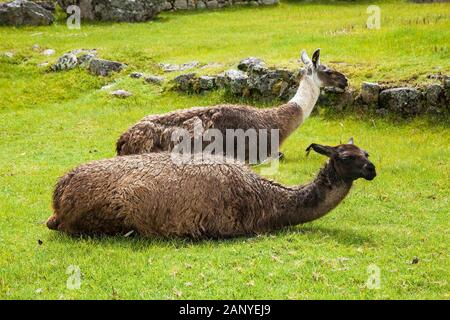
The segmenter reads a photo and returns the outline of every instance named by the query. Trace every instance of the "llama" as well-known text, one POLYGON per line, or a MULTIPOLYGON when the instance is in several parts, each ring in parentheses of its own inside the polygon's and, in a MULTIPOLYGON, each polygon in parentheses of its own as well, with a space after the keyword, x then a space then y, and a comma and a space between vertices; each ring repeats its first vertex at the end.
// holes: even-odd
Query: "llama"
MULTIPOLYGON (((116 144, 117 155, 127 155, 166 151, 171 151, 174 146, 172 139, 175 130, 182 128, 188 131, 193 139, 195 127, 199 125, 203 132, 212 129, 220 130, 224 137, 227 129, 241 129, 246 132, 250 129, 256 130, 257 134, 264 131, 269 133, 273 130, 279 130, 276 143, 280 146, 286 138, 304 122, 310 115, 318 99, 321 87, 329 86, 344 89, 347 85, 347 79, 343 74, 328 68, 320 63, 320 48, 313 53, 312 61, 304 50, 301 55, 301 59, 306 66, 302 73, 298 89, 294 97, 287 103, 274 108, 260 109, 248 106, 236 105, 219 105, 212 107, 196 107, 185 110, 180 110, 160 115, 150 115, 145 117, 122 134, 116 144)), ((261 142, 248 139, 245 142, 245 159, 239 159, 249 161, 249 145, 253 144, 259 146, 261 142)), ((272 150, 272 138, 268 137, 264 142, 270 155, 276 154, 277 150, 272 150)), ((238 154, 235 139, 232 148, 234 158, 238 154)), ((221 154, 227 154, 226 138, 224 140, 221 154)), ((266 159, 258 158, 258 162, 266 159)))
POLYGON ((222 156, 210 156, 209 163, 201 162, 175 163, 168 152, 138 155, 122 156, 81 165, 61 178, 57 184, 53 196, 54 213, 47 221, 48 228, 74 235, 110 235, 125 234, 132 231, 145 237, 182 238, 200 239, 211 238, 215 239, 260 234, 318 219, 332 210, 346 197, 354 180, 361 178, 372 180, 376 175, 375 166, 369 161, 367 152, 350 143, 333 147, 311 143, 307 151, 313 150, 330 158, 312 183, 293 187, 287 187, 261 177, 240 161, 224 162, 222 156))

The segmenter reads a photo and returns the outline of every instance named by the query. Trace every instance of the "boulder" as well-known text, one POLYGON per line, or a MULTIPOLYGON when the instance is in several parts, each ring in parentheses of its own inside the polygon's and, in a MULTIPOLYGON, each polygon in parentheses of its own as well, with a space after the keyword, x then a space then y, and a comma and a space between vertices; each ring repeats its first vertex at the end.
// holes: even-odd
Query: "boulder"
POLYGON ((89 65, 89 70, 94 74, 101 76, 107 76, 114 72, 120 71, 126 67, 126 64, 121 63, 119 62, 101 59, 95 58, 93 59, 92 59, 89 65))
POLYGON ((445 99, 444 89, 439 85, 437 84, 432 84, 434 85, 429 85, 426 89, 425 93, 427 102, 427 104, 433 106, 437 106, 443 103, 445 99))
POLYGON ((165 78, 161 76, 148 75, 150 76, 146 76, 144 79, 147 83, 160 85, 164 82, 165 78))
POLYGON ((257 65, 260 66, 265 66, 265 62, 262 59, 254 57, 250 57, 245 59, 244 59, 239 62, 237 68, 242 71, 247 71, 252 67, 257 65))
POLYGON ((164 72, 173 72, 181 70, 179 65, 171 64, 161 63, 159 64, 161 68, 164 72))
POLYGON ((379 107, 386 109, 405 116, 410 115, 414 115, 419 114, 422 110, 422 95, 417 89, 413 88, 399 88, 389 89, 381 91, 379 98, 379 107))
POLYGON ((277 98, 286 97, 288 90, 291 86, 295 85, 293 79, 294 74, 290 71, 285 69, 267 69, 264 65, 260 64, 254 64, 249 66, 248 79, 248 87, 251 92, 260 95, 264 97, 268 97, 277 98))
POLYGON ((196 7, 198 9, 205 9, 206 7, 206 6, 205 2, 204 2, 200 0, 198 2, 197 0, 196 7))
POLYGON ((129 76, 134 79, 139 79, 145 76, 144 75, 144 74, 140 72, 132 72, 129 76))
POLYGON ((89 66, 91 61, 95 58, 96 58, 96 55, 93 53, 82 53, 77 57, 78 61, 78 65, 81 67, 87 67, 89 66))
POLYGON ((139 22, 154 19, 161 9, 163 2, 162 0, 58 0, 58 2, 65 12, 69 5, 76 5, 80 7, 81 11, 81 16, 83 19, 103 21, 139 22))
POLYGON ((197 79, 195 73, 189 73, 187 74, 183 74, 176 77, 175 77, 173 81, 174 81, 178 89, 182 91, 189 92, 193 91, 193 86, 197 79))
POLYGON ((185 63, 181 65, 179 69, 181 70, 179 71, 184 71, 186 70, 195 68, 199 66, 200 64, 200 62, 198 61, 191 61, 186 63, 185 63))
POLYGON ((215 84, 215 77, 207 76, 200 76, 199 79, 199 89, 202 90, 212 90, 216 87, 215 84))
POLYGON ((15 0, 15 1, 3 3, 0 3, 0 25, 11 25, 15 26, 30 25, 49 25, 54 22, 54 18, 51 12, 45 9, 36 3, 25 0, 15 0))
POLYGON ((379 96, 381 89, 380 85, 376 83, 364 82, 363 81, 361 88, 361 96, 362 102, 368 105, 376 105, 378 104, 379 96))
POLYGON ((240 95, 244 94, 244 93, 248 92, 248 75, 245 73, 239 70, 229 70, 225 72, 224 87, 233 94, 240 95))
POLYGON ((341 111, 350 107, 354 104, 357 94, 355 90, 350 88, 344 91, 340 90, 337 90, 337 88, 331 87, 327 87, 322 89, 318 100, 318 104, 324 106, 334 109, 338 111, 341 111))
POLYGON ((208 0, 206 4, 207 8, 211 9, 215 9, 218 8, 218 1, 214 0, 210 0, 209 2, 208 0))
POLYGON ((186 10, 188 7, 188 1, 186 0, 175 0, 173 6, 175 10, 186 10))
POLYGON ((263 5, 273 5, 278 3, 278 0, 259 0, 259 3, 263 5))
POLYGON ((54 13, 56 10, 55 3, 51 1, 46 1, 36 0, 32 2, 34 2, 42 7, 48 11, 51 11, 49 12, 54 13))
POLYGON ((51 70, 54 71, 58 71, 69 70, 74 68, 78 65, 78 61, 77 56, 71 53, 67 53, 58 58, 57 62, 53 65, 52 64, 51 70))
POLYGON ((190 61, 192 62, 188 62, 181 65, 173 64, 160 63, 159 65, 164 72, 170 72, 183 71, 195 68, 195 67, 199 66, 200 63, 197 61, 190 61))
POLYGON ((444 93, 446 97, 447 103, 449 103, 450 105, 450 76, 445 76, 443 80, 443 85, 444 93))

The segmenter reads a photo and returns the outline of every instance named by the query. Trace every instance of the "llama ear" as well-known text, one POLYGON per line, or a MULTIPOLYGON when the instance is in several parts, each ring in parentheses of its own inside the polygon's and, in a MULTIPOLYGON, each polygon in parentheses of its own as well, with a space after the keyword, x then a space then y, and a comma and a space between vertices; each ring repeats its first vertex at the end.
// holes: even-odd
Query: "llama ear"
POLYGON ((307 154, 308 156, 311 150, 311 149, 320 154, 330 157, 336 153, 335 149, 333 147, 321 145, 313 143, 306 149, 307 154))
POLYGON ((319 48, 315 50, 312 56, 312 62, 315 68, 317 68, 320 64, 320 48, 319 48))
POLYGON ((308 56, 305 50, 302 50, 301 55, 301 59, 303 63, 307 66, 309 66, 313 63, 312 62, 308 56))
POLYGON ((352 144, 353 145, 354 144, 354 140, 352 136, 347 143, 348 144, 352 144))

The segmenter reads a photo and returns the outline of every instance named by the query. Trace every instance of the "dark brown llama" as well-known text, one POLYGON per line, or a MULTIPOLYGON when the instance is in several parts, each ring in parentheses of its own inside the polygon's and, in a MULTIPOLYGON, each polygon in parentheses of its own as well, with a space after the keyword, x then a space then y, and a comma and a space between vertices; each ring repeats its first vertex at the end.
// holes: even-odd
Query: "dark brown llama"
POLYGON ((318 219, 332 210, 346 197, 354 180, 361 178, 372 180, 376 175, 375 166, 369 161, 367 152, 349 142, 335 147, 311 144, 306 151, 313 150, 330 158, 312 183, 294 187, 286 187, 259 176, 241 162, 235 161, 231 163, 223 162, 223 157, 212 156, 208 163, 175 163, 169 153, 157 153, 117 157, 112 159, 96 161, 79 166, 61 178, 57 184, 53 197, 54 214, 47 221, 48 228, 74 235, 116 235, 133 231, 145 237, 181 237, 197 239, 208 238, 224 238, 264 233, 318 219))

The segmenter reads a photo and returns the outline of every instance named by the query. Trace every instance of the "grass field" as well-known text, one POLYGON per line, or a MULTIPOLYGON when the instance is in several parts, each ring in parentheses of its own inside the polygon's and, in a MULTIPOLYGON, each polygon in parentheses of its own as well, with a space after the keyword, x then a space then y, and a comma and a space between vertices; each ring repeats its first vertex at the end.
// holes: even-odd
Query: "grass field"
POLYGON ((389 119, 322 110, 310 118, 282 147, 286 158, 274 180, 291 185, 311 181, 326 159, 314 153, 306 159, 304 150, 309 143, 337 144, 353 135, 356 144, 368 150, 380 174, 374 181, 357 181, 348 198, 324 219, 269 235, 224 241, 145 240, 138 238, 71 238, 48 230, 43 223, 51 212, 51 193, 57 178, 73 167, 86 161, 114 156, 114 144, 119 134, 144 115, 200 105, 210 105, 223 102, 225 98, 221 92, 197 96, 188 96, 161 89, 127 77, 130 71, 156 72, 158 62, 181 63, 196 59, 203 63, 218 62, 224 65, 206 73, 228 68, 246 56, 258 56, 273 64, 296 67, 299 50, 322 47, 322 61, 347 74, 353 87, 364 80, 421 83, 432 73, 450 73, 450 3, 416 5, 399 1, 376 1, 381 9, 381 30, 365 30, 367 3, 299 3, 293 1, 269 8, 241 8, 216 11, 164 13, 154 22, 134 24, 83 23, 81 30, 69 30, 61 19, 51 27, 0 28, 0 299, 167 299, 201 298, 348 299, 448 299, 450 295, 449 217, 450 133, 448 119, 419 118, 407 120, 389 119), (127 62, 129 69, 107 78, 97 78, 80 69, 50 74, 36 65, 45 61, 53 62, 64 52, 81 48, 97 48, 101 57, 127 62), (75 291, 66 287, 69 265, 79 266, 82 276, 81 288, 75 291), (117 80, 114 88, 130 90, 134 95, 126 100, 114 98, 100 87, 117 80), (366 286, 371 264, 380 268, 380 288, 372 290, 366 286), (31 49, 34 44, 55 49, 58 54, 48 58, 31 49), (14 52, 14 58, 3 56, 4 51, 14 52))

